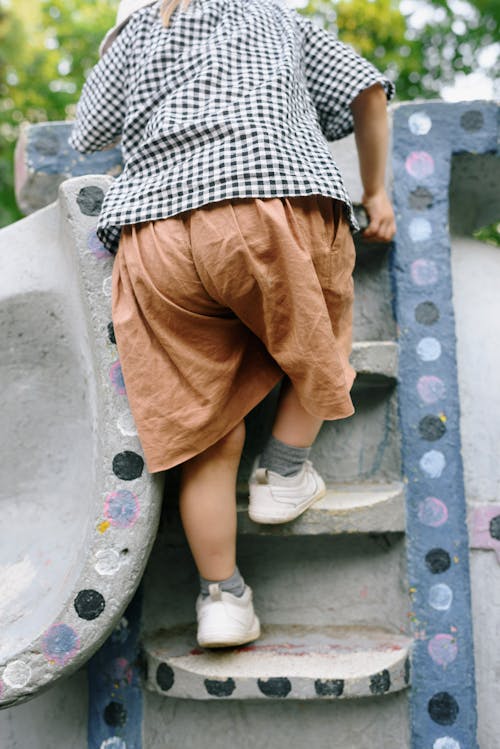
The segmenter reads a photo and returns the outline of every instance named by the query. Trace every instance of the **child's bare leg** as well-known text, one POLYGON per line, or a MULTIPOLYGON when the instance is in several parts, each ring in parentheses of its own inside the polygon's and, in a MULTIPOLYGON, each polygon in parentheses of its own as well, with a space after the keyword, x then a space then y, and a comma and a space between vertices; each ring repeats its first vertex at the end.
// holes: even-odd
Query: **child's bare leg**
POLYGON ((274 437, 284 443, 299 448, 307 448, 311 446, 316 438, 323 422, 320 418, 313 416, 306 411, 301 404, 290 380, 286 378, 283 383, 276 415, 272 431, 274 437))
POLYGON ((326 489, 324 482, 308 460, 311 447, 322 425, 322 420, 309 414, 302 406, 290 381, 286 379, 284 383, 271 436, 259 458, 259 465, 250 478, 249 516, 255 522, 271 524, 294 520, 314 502, 324 496, 326 489))
POLYGON ((208 580, 219 581, 230 577, 234 573, 236 562, 236 478, 245 436, 245 425, 243 421, 227 435, 214 445, 185 463, 182 468, 182 474, 180 496, 180 509, 182 521, 191 551, 200 575, 208 580))

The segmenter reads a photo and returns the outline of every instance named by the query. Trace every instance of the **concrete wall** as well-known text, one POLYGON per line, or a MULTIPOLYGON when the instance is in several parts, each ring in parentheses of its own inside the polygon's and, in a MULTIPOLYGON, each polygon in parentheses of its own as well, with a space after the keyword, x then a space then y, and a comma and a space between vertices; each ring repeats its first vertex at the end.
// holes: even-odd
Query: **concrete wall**
MULTIPOLYGON (((452 246, 452 264, 454 291, 454 304, 457 328, 457 348, 461 410, 461 427, 465 483, 469 515, 469 529, 472 545, 480 545, 481 524, 491 515, 486 511, 491 509, 496 517, 500 511, 500 393, 499 382, 500 360, 500 249, 468 238, 453 237, 452 246)), ((497 645, 500 634, 500 555, 487 548, 473 548, 470 553, 476 678, 478 697, 478 738, 481 749, 494 749, 499 746, 498 709, 500 702, 500 650, 497 645)))

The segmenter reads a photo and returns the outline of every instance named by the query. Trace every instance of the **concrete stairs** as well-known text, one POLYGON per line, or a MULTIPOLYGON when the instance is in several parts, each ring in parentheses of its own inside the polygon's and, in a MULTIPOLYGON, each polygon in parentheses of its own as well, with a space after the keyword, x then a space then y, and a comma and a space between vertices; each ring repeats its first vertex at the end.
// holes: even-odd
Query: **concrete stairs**
MULTIPOLYGON (((283 526, 256 526, 246 515, 246 486, 250 470, 270 431, 278 393, 277 389, 247 418, 247 438, 238 481, 238 566, 254 590, 256 609, 264 626, 261 639, 247 647, 217 652, 203 651, 196 646, 194 602, 198 592, 197 575, 177 516, 177 470, 168 472, 160 527, 144 576, 142 630, 144 672, 143 713, 143 749, 184 744, 197 749, 213 744, 218 749, 252 749, 256 746, 301 748, 314 738, 313 748, 363 749, 377 744, 387 749, 409 749, 408 687, 410 683, 409 604, 406 577, 405 516, 396 392, 397 388, 398 355, 389 269, 389 246, 357 244, 354 362, 358 375, 352 394, 357 413, 349 419, 324 424, 311 458, 327 483, 328 494, 299 519, 283 526)), ((39 165, 28 147, 26 195, 38 185, 39 165)), ((114 162, 103 171, 113 172, 114 162)))
MULTIPOLYGON (((352 361, 358 373, 353 395, 357 413, 347 421, 325 423, 311 457, 327 482, 327 495, 294 522, 276 526, 254 524, 247 516, 247 480, 254 461, 270 429, 277 396, 276 391, 250 415, 238 486, 239 567, 254 590, 256 609, 264 625, 260 640, 242 648, 211 651, 198 648, 193 623, 197 580, 181 527, 176 504, 177 474, 169 471, 159 535, 146 573, 143 624, 145 712, 154 714, 157 726, 165 696, 170 706, 166 735, 182 735, 188 729, 192 748, 207 746, 203 728, 195 729, 196 719, 205 714, 205 701, 219 702, 220 731, 217 738, 218 748, 229 749, 234 733, 254 720, 264 720, 256 705, 281 701, 290 747, 303 746, 306 740, 302 723, 314 715, 323 723, 333 718, 340 735, 355 731, 354 724, 372 714, 369 704, 375 699, 378 712, 364 743, 321 743, 317 745, 355 749, 377 743, 389 749, 405 749, 409 744, 406 688, 409 684, 411 639, 408 635, 406 578, 404 485, 401 479, 396 400, 397 350, 387 263, 390 248, 357 246, 355 339, 352 361), (317 716, 315 704, 328 703, 332 712, 317 716), (186 713, 180 706, 184 701, 190 705, 186 713), (296 701, 303 705, 298 715, 296 701), (238 703, 237 712, 229 706, 238 703)), ((268 747, 283 745, 275 729, 269 735, 268 747)), ((323 729, 317 725, 315 735, 320 736, 323 729)))

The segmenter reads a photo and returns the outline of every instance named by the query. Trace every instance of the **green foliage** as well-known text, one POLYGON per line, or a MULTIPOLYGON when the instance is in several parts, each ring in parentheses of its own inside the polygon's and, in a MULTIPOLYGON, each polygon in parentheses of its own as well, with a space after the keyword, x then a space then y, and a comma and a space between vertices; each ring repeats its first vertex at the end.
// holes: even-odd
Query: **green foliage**
MULTIPOLYGON (((324 27, 337 33, 340 39, 350 44, 397 83, 398 96, 402 101, 417 98, 436 98, 444 85, 452 84, 457 73, 469 74, 480 69, 480 51, 500 40, 500 3, 496 0, 475 0, 455 2, 451 0, 420 0, 402 7, 411 7, 404 15, 400 3, 395 0, 309 0, 301 10, 304 14, 314 16, 324 27), (419 24, 417 16, 423 13, 428 20, 419 24)), ((498 58, 487 73, 493 77, 500 74, 498 58)))
POLYGON ((482 228, 474 233, 474 237, 482 241, 496 246, 500 246, 500 222, 492 225, 482 228))
POLYGON ((0 226, 21 218, 13 194, 13 152, 22 122, 40 122, 52 120, 63 120, 71 116, 86 75, 97 59, 98 46, 107 30, 114 24, 118 0, 25 0, 17 4, 0 1, 0 226))

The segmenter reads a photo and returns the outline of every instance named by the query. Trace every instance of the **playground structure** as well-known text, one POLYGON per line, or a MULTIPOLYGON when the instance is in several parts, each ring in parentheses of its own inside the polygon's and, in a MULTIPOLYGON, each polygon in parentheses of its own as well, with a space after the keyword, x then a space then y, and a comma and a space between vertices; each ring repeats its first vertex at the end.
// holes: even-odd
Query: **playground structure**
MULTIPOLYGON (((500 411, 493 378, 498 358, 486 320, 499 307, 494 286, 500 275, 499 251, 463 236, 500 216, 497 149, 498 107, 490 102, 403 104, 394 110, 392 160, 398 231, 396 247, 358 245, 354 363, 358 373, 354 396, 357 414, 346 422, 325 424, 312 459, 329 483, 328 496, 297 521, 277 529, 254 527, 245 514, 244 487, 252 460, 268 431, 275 393, 249 418, 249 437, 241 466, 240 565, 254 588, 266 630, 257 645, 220 655, 197 650, 191 628, 196 580, 175 511, 176 471, 167 473, 162 518, 140 593, 122 616, 140 580, 156 535, 163 486, 146 474, 120 374, 109 311, 109 279, 113 260, 95 238, 95 223, 105 189, 121 164, 117 150, 90 157, 77 156, 67 145, 68 124, 48 124, 31 128, 18 152, 19 204, 33 215, 1 232, 0 277, 7 360, 2 376, 2 395, 10 427, 3 450, 10 468, 2 492, 3 525, 0 562, 7 589, 1 611, 0 699, 6 708, 0 719, 18 727, 6 749, 38 745, 20 737, 39 733, 43 719, 17 705, 50 686, 57 678, 78 672, 31 703, 58 704, 87 694, 79 667, 106 641, 89 662, 88 725, 73 713, 73 746, 112 749, 156 746, 160 734, 168 747, 181 740, 193 747, 278 745, 363 748, 376 743, 389 749, 473 749, 477 746, 475 683, 478 692, 480 749, 495 747, 495 655, 488 650, 489 635, 499 624, 493 581, 499 577, 491 551, 500 549, 499 469, 494 456, 500 411), (474 649, 479 666, 474 679, 474 649)), ((352 146, 334 146, 355 198, 359 197, 352 146)), ((46 747, 66 746, 61 728, 50 727, 46 747)))

